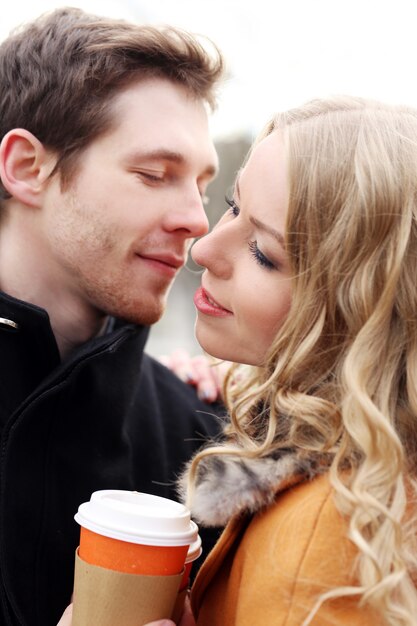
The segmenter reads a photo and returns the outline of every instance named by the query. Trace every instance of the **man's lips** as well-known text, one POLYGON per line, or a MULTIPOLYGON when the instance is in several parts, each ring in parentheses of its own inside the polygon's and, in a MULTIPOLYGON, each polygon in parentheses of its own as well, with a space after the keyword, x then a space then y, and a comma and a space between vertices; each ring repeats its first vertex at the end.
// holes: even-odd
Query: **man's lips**
POLYGON ((207 315, 215 317, 227 317, 233 315, 233 314, 230 310, 226 309, 213 299, 210 293, 204 288, 200 286, 195 293, 194 298, 194 303, 198 311, 207 315))
POLYGON ((155 268, 170 274, 175 274, 175 272, 185 264, 185 257, 167 253, 148 253, 144 254, 140 253, 135 253, 139 258, 151 265, 155 268))

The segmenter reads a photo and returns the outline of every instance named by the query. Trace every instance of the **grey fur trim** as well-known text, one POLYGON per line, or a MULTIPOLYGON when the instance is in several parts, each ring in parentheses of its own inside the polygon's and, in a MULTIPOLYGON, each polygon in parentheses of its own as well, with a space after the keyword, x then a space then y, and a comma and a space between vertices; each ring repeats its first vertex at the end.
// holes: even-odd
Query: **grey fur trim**
MULTIPOLYGON (((199 524, 206 526, 223 526, 233 516, 244 512, 253 513, 271 504, 277 493, 297 483, 312 477, 321 472, 316 460, 301 459, 294 451, 283 450, 277 458, 269 457, 252 459, 242 458, 231 454, 207 456, 199 463, 191 508, 192 517, 199 524)), ((181 495, 185 500, 188 468, 180 480, 179 487, 181 495)))

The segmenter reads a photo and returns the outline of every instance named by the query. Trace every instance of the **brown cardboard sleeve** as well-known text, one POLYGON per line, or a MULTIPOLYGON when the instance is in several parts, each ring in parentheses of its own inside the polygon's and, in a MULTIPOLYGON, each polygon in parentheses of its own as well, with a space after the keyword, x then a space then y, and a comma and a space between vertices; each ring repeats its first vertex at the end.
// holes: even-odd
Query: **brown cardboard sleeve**
POLYGON ((180 621, 184 608, 184 604, 188 593, 188 589, 184 589, 181 591, 179 591, 176 599, 172 614, 171 613, 171 618, 176 624, 180 621))
POLYGON ((72 626, 139 626, 155 620, 171 617, 176 603, 178 590, 182 579, 182 574, 165 576, 151 576, 122 573, 92 565, 80 559, 76 552, 74 587, 74 602, 72 626))

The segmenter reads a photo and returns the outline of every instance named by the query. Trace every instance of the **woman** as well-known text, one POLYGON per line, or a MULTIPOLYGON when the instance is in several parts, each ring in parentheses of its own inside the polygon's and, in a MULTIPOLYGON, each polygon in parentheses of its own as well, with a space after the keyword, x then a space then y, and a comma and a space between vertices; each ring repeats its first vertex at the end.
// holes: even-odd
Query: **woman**
MULTIPOLYGON (((417 373, 417 111, 351 98, 312 102, 277 117, 265 130, 238 176, 228 210, 213 232, 195 244, 192 257, 205 268, 195 301, 198 312, 196 335, 203 348, 215 357, 245 364, 245 376, 239 375, 240 366, 226 379, 225 400, 231 415, 227 444, 207 448, 193 460, 188 471, 188 503, 197 522, 208 525, 227 524, 225 531, 198 574, 190 597, 197 626, 329 625, 364 626, 373 625, 406 626, 417 625, 416 565, 417 373)), ((182 620, 183 626, 195 623, 189 612, 182 620)))
POLYGON ((231 375, 225 395, 231 416, 228 445, 209 448, 195 458, 189 472, 189 502, 195 519, 202 524, 230 523, 200 572, 191 595, 197 625, 312 624, 417 625, 415 504, 417 463, 417 111, 349 98, 313 102, 277 117, 267 128, 239 175, 229 209, 211 234, 194 244, 193 259, 206 268, 195 300, 198 313, 196 336, 204 349, 216 357, 255 366, 242 381, 231 375))

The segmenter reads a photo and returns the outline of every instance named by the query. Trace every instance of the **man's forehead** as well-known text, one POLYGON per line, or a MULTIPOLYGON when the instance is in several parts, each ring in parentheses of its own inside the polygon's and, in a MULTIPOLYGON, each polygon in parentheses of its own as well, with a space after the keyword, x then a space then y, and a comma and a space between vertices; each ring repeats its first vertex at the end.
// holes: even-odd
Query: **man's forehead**
POLYGON ((207 108, 204 101, 191 96, 183 87, 165 79, 153 78, 143 80, 128 87, 116 97, 112 105, 112 138, 129 159, 135 161, 162 161, 180 166, 195 165, 211 179, 218 171, 218 157, 210 135, 207 108))

